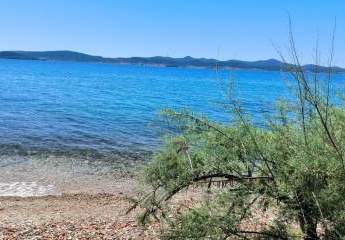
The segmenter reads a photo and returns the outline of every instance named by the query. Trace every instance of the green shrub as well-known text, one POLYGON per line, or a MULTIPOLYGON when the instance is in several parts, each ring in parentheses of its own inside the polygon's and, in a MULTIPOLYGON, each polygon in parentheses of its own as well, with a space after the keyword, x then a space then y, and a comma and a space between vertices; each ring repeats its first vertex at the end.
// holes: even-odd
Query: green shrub
POLYGON ((296 101, 278 101, 275 114, 267 117, 264 128, 257 127, 242 112, 237 101, 230 100, 230 104, 234 114, 233 122, 227 125, 211 122, 186 111, 177 112, 166 110, 163 115, 180 129, 180 135, 167 137, 165 144, 154 156, 152 160, 145 168, 144 175, 147 184, 152 186, 152 191, 141 199, 140 203, 146 210, 143 214, 141 220, 147 220, 151 215, 165 220, 165 229, 162 233, 163 239, 225 239, 233 237, 239 239, 291 239, 295 238, 314 239, 345 239, 345 130, 345 109, 342 104, 332 105, 329 99, 334 98, 330 86, 330 76, 325 79, 314 73, 305 73, 299 63, 293 46, 294 65, 287 65, 295 87, 293 93, 296 101), (169 203, 172 197, 181 191, 200 182, 207 184, 212 191, 213 197, 205 199, 193 208, 171 215, 169 203), (254 216, 270 209, 274 209, 273 219, 259 230, 252 230, 246 222, 254 216), (296 222, 299 229, 292 229, 296 222), (222 187, 215 190, 220 182, 222 187))

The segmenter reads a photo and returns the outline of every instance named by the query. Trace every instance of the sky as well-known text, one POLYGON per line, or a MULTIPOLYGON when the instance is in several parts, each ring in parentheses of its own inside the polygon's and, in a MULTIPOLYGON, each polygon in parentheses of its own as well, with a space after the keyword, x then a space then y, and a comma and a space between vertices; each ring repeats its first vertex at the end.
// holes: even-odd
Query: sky
POLYGON ((253 60, 278 58, 277 48, 284 52, 287 48, 289 27, 288 22, 289 15, 292 20, 293 31, 298 49, 303 63, 309 63, 314 62, 313 57, 317 40, 322 59, 327 60, 331 46, 332 33, 336 22, 334 64, 345 67, 345 0, 160 0, 0 0, 0 50, 71 50, 109 57, 158 56, 182 57, 186 56, 215 58, 223 60, 230 59, 253 60))

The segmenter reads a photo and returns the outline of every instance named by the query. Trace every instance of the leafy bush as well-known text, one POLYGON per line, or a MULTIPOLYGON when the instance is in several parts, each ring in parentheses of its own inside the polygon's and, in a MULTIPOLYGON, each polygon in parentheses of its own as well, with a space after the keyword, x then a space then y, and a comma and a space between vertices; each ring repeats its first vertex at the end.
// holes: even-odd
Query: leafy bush
POLYGON ((141 221, 146 221, 151 216, 166 220, 166 227, 162 234, 162 239, 225 239, 229 238, 246 239, 345 239, 345 109, 342 104, 332 105, 330 99, 335 97, 330 90, 331 78, 329 74, 306 73, 300 66, 292 39, 292 53, 294 64, 287 65, 295 87, 293 93, 296 101, 281 101, 277 103, 276 113, 266 118, 265 128, 260 128, 254 125, 242 111, 238 102, 231 100, 230 105, 234 113, 234 121, 228 125, 211 122, 186 111, 176 112, 167 110, 163 114, 180 129, 180 135, 167 137, 165 144, 155 155, 144 171, 146 183, 152 186, 152 190, 137 202, 146 209, 141 217, 141 221), (206 182, 215 197, 203 199, 202 203, 173 216, 169 212, 169 203, 173 196, 193 185, 206 182), (255 215, 274 209, 272 220, 258 230, 252 230, 247 222, 255 215), (220 182, 222 187, 215 190, 220 182))

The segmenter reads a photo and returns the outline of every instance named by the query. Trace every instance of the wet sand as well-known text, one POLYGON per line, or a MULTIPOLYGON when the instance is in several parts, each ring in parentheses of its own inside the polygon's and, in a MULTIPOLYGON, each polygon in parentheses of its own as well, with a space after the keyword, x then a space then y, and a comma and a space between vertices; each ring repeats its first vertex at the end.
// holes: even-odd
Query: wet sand
POLYGON ((129 192, 133 191, 132 185, 127 182, 134 178, 134 174, 138 174, 139 170, 135 168, 114 168, 118 165, 116 163, 92 160, 78 159, 63 157, 53 157, 41 158, 32 157, 0 167, 0 196, 13 196, 24 197, 35 196, 58 195, 70 193, 89 193, 87 194, 129 192))

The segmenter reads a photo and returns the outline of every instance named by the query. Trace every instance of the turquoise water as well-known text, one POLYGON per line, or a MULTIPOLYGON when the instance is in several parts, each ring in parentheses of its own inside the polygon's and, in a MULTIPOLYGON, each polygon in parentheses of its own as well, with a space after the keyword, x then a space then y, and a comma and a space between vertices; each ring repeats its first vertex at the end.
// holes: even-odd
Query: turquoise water
MULTIPOLYGON (((259 119, 259 113, 271 110, 273 102, 279 97, 287 95, 286 84, 281 73, 260 71, 223 71, 219 73, 209 69, 189 69, 85 63, 36 61, 0 60, 0 140, 1 154, 7 156, 12 154, 19 155, 42 154, 84 156, 107 159, 110 155, 118 156, 125 154, 133 158, 155 149, 159 144, 164 128, 158 117, 159 110, 163 108, 172 108, 177 109, 185 107, 225 123, 230 120, 230 116, 223 110, 223 103, 227 103, 226 96, 227 81, 230 77, 236 80, 235 91, 246 111, 252 113, 255 119, 259 119)), ((341 85, 345 75, 335 75, 334 80, 337 85, 341 85)))

